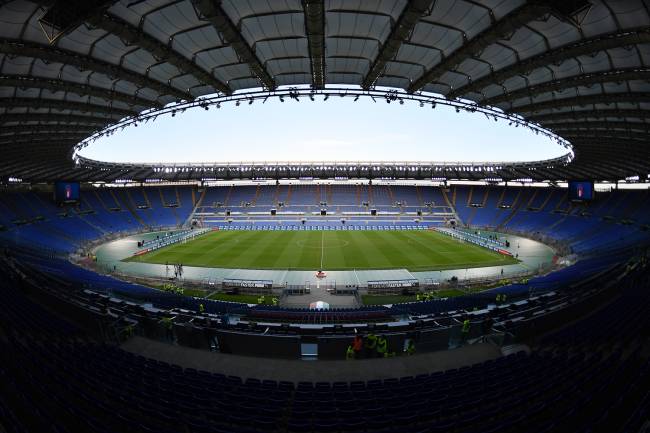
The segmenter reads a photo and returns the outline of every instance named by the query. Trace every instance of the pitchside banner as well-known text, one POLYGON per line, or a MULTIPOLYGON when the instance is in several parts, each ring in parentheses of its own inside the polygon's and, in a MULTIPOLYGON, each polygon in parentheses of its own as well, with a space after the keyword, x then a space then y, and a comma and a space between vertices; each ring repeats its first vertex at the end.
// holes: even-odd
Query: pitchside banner
POLYGON ((274 282, 270 280, 252 280, 230 279, 224 279, 222 284, 224 288, 229 287, 254 288, 272 288, 274 282))
POLYGON ((374 288, 372 289, 381 288, 402 288, 419 287, 419 281, 415 279, 410 280, 386 280, 368 281, 368 288, 374 288))

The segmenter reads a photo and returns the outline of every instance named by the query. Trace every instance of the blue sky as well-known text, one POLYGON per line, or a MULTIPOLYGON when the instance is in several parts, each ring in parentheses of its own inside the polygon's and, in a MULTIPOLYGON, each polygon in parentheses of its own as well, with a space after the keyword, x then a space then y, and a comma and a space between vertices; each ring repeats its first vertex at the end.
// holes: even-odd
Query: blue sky
POLYGON ((221 109, 212 108, 208 111, 198 108, 177 115, 160 117, 154 122, 128 128, 111 136, 98 140, 82 151, 81 155, 98 160, 118 162, 184 162, 273 161, 520 161, 552 158, 565 154, 566 150, 555 142, 521 127, 508 126, 506 121, 493 122, 483 115, 461 112, 439 105, 434 109, 407 102, 403 105, 361 98, 356 103, 350 98, 331 97, 326 101, 319 95, 315 103, 303 98, 299 103, 286 97, 284 104, 274 97, 263 104, 259 100, 249 106, 246 102, 236 107, 234 103, 222 104, 221 109))

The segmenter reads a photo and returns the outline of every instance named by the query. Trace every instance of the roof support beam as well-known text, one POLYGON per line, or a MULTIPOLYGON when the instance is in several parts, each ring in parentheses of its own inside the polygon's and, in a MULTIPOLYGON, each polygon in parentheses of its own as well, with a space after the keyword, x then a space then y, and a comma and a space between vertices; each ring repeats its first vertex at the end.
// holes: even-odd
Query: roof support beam
POLYGON ((325 57, 325 11, 324 0, 303 0, 303 4, 305 19, 305 28, 308 39, 308 44, 310 60, 312 80, 312 86, 317 89, 322 89, 325 85, 326 77, 325 68, 326 70, 325 57))
POLYGON ((650 110, 628 109, 608 109, 604 110, 584 110, 545 114, 528 116, 526 120, 537 122, 542 124, 559 123, 558 121, 584 120, 591 119, 620 118, 631 118, 650 119, 650 110))
POLYGON ((373 86, 378 78, 383 72, 388 62, 396 56, 403 42, 410 38, 411 33, 421 18, 432 6, 434 0, 415 0, 408 2, 392 29, 390 34, 381 48, 366 77, 363 79, 362 86, 366 90, 373 86))
POLYGON ((96 59, 86 55, 52 46, 38 44, 30 42, 4 39, 0 39, 0 53, 6 54, 10 56, 22 56, 40 59, 46 61, 61 63, 74 66, 80 70, 88 70, 106 75, 111 78, 127 81, 142 87, 153 89, 162 95, 170 95, 175 97, 179 100, 193 100, 194 98, 191 93, 178 90, 170 85, 155 80, 149 77, 116 65, 96 59))
POLYGON ((646 133, 639 133, 620 131, 620 133, 604 131, 579 130, 575 129, 566 129, 561 132, 562 137, 580 142, 584 141, 584 139, 589 139, 609 141, 610 140, 619 142, 622 141, 630 141, 634 144, 644 143, 650 143, 650 134, 646 133))
POLYGON ((3 126, 0 130, 0 137, 4 137, 8 135, 21 136, 28 134, 45 132, 54 134, 59 133, 71 133, 78 132, 90 135, 99 128, 91 126, 85 125, 55 124, 46 124, 44 125, 25 125, 3 126))
POLYGON ((596 121, 572 122, 553 122, 546 124, 547 127, 555 129, 566 128, 589 128, 624 129, 626 130, 631 129, 635 129, 644 131, 646 130, 650 131, 650 123, 642 122, 628 122, 624 120, 620 121, 616 121, 594 120, 596 121))
POLYGON ((556 0, 544 1, 540 0, 528 1, 528 2, 512 11, 483 31, 444 58, 436 65, 411 84, 407 90, 412 93, 419 90, 428 84, 435 81, 448 71, 454 70, 467 59, 478 55, 486 48, 499 40, 506 38, 528 23, 552 11, 552 7, 560 1, 556 0))
POLYGON ((644 27, 633 29, 628 29, 594 37, 560 47, 515 63, 471 82, 452 91, 446 95, 449 99, 454 99, 460 96, 479 91, 492 84, 500 84, 517 75, 525 75, 534 70, 548 65, 555 64, 583 55, 595 53, 612 48, 623 47, 639 44, 650 43, 650 28, 644 27))
POLYGON ((81 96, 87 95, 104 99, 108 101, 114 100, 137 106, 162 108, 162 104, 158 102, 119 92, 107 89, 84 84, 56 79, 15 75, 0 75, 0 86, 5 86, 23 88, 36 88, 45 89, 55 93, 60 91, 74 93, 81 96))
POLYGON ((650 93, 622 92, 620 93, 611 93, 596 95, 570 97, 568 98, 560 98, 542 102, 536 102, 525 105, 516 106, 504 111, 511 113, 534 113, 542 110, 563 108, 568 107, 584 107, 588 105, 601 104, 632 103, 642 103, 650 101, 650 93))
POLYGON ((21 123, 26 122, 49 122, 72 123, 86 124, 104 126, 116 122, 109 119, 101 118, 90 116, 69 115, 61 114, 0 114, 0 124, 17 122, 21 123))
MULTIPOLYGON (((593 137, 585 137, 578 142, 578 147, 581 151, 580 154, 584 154, 592 161, 597 161, 602 162, 604 158, 609 166, 614 160, 622 161, 629 167, 629 160, 637 160, 644 155, 648 155, 648 151, 642 152, 643 148, 647 147, 645 142, 634 140, 626 140, 625 137, 609 138, 607 137, 603 138, 593 137), (612 147, 616 146, 616 152, 612 153, 612 147)), ((588 158, 581 158, 579 162, 584 162, 588 158)))
POLYGON ((621 136, 630 133, 639 133, 639 135, 643 135, 645 139, 650 141, 650 123, 638 123, 638 126, 625 122, 582 122, 580 123, 565 125, 558 125, 551 128, 555 131, 564 131, 564 134, 558 132, 559 134, 564 135, 571 131, 580 131, 580 133, 603 135, 621 136))
POLYGON ((509 102, 526 97, 532 97, 540 94, 559 91, 582 86, 588 86, 610 82, 623 82, 629 80, 650 80, 650 69, 629 68, 600 72, 583 74, 551 81, 528 87, 523 88, 507 93, 482 100, 480 104, 493 106, 505 102, 509 102))
POLYGON ((111 116, 127 117, 137 115, 137 111, 87 103, 64 100, 60 100, 39 98, 0 98, 0 108, 20 108, 47 109, 57 110, 61 111, 65 110, 78 111, 84 113, 94 113, 105 114, 111 116))
POLYGON ((78 142, 82 140, 86 137, 86 134, 44 134, 40 133, 25 136, 25 135, 6 137, 0 137, 0 146, 6 145, 40 143, 55 143, 78 142))
POLYGON ((200 18, 204 20, 209 21, 231 46, 242 61, 248 64, 253 74, 259 78, 261 82, 268 90, 272 90, 276 87, 275 82, 266 70, 236 26, 222 8, 220 0, 191 0, 200 14, 200 18))
POLYGON ((40 26, 49 42, 53 44, 61 37, 68 34, 81 25, 92 15, 107 9, 114 4, 117 0, 86 0, 78 2, 72 2, 56 0, 31 0, 46 8, 45 13, 37 20, 40 26))
POLYGON ((567 111, 560 113, 539 114, 539 115, 529 117, 526 119, 539 123, 545 123, 549 122, 554 123, 558 121, 585 120, 590 119, 604 119, 613 117, 618 118, 650 119, 650 110, 623 110, 613 109, 611 110, 595 110, 567 111))
POLYGON ((650 140, 647 135, 645 138, 625 137, 601 137, 593 135, 591 136, 582 136, 573 138, 577 141, 580 149, 585 151, 592 159, 598 149, 601 162, 605 159, 608 163, 613 160, 620 159, 625 159, 634 160, 642 158, 646 158, 650 161, 650 152, 646 149, 650 140), (612 147, 616 147, 616 152, 612 152, 612 147))
POLYGON ((231 94, 232 92, 228 86, 200 67, 190 60, 181 55, 166 45, 150 35, 146 34, 136 27, 125 21, 106 12, 89 18, 89 23, 117 36, 126 43, 138 46, 149 52, 160 61, 164 61, 170 63, 183 72, 192 75, 199 81, 205 84, 213 87, 224 94, 231 94))

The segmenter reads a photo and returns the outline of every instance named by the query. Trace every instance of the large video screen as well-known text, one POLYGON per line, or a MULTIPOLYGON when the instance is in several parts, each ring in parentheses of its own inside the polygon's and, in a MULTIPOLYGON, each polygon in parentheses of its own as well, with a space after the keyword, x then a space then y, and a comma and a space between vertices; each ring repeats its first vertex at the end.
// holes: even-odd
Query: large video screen
POLYGON ((58 203, 70 203, 75 202, 79 200, 79 195, 80 187, 78 182, 74 182, 57 181, 55 184, 55 201, 58 203))
POLYGON ((589 201, 593 200, 594 196, 594 186, 593 182, 589 181, 570 181, 568 185, 569 191, 569 200, 574 201, 589 201))

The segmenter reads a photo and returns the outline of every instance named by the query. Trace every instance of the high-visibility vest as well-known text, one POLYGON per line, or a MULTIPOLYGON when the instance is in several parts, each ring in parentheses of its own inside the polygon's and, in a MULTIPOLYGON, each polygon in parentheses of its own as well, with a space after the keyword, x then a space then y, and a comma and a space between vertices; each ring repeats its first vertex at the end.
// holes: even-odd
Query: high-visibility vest
POLYGON ((377 338, 377 352, 383 354, 387 352, 387 341, 385 337, 381 337, 381 336, 377 338))
POLYGON ((369 334, 366 338, 366 347, 369 349, 375 349, 377 344, 377 336, 373 334, 369 334))
POLYGON ((200 313, 204 313, 205 312, 205 308, 203 304, 199 304, 199 311, 200 313))
POLYGON ((354 359, 355 355, 355 353, 352 347, 353 346, 348 346, 347 349, 346 354, 346 358, 347 360, 354 359))
POLYGON ((470 321, 469 319, 465 319, 462 326, 462 332, 464 333, 468 333, 470 329, 470 321))

